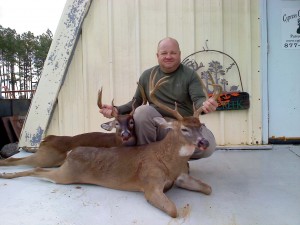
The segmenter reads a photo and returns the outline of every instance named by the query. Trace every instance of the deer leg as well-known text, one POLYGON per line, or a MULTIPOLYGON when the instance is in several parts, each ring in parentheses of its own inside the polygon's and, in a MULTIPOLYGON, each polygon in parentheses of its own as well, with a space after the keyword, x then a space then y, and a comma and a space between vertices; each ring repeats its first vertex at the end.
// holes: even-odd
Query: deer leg
POLYGON ((57 151, 53 150, 51 151, 38 151, 38 152, 26 157, 20 158, 9 158, 2 160, 0 160, 0 166, 10 166, 25 165, 35 167, 52 167, 59 166, 62 164, 66 157, 66 153, 61 153, 57 151))
POLYGON ((207 195, 211 194, 212 190, 210 186, 202 182, 202 181, 192 177, 189 175, 185 173, 183 173, 176 179, 175 183, 178 187, 194 191, 197 191, 203 193, 207 195))
POLYGON ((40 168, 36 168, 34 169, 25 171, 10 173, 0 173, 0 178, 9 179, 28 176, 37 177, 56 183, 63 184, 68 184, 72 183, 72 178, 70 179, 69 180, 67 174, 60 170, 60 168, 56 169, 48 169, 40 168))
POLYGON ((27 158, 29 157, 24 157, 22 158, 9 158, 2 160, 0 160, 0 166, 13 166, 20 165, 24 165, 24 163, 23 163, 26 158, 27 158))
POLYGON ((48 159, 43 157, 38 157, 37 153, 35 154, 27 157, 19 158, 8 158, 4 160, 0 160, 0 166, 10 166, 25 165, 35 167, 48 167, 57 166, 50 162, 49 164, 49 161, 52 161, 52 158, 48 159))
POLYGON ((21 177, 30 176, 34 176, 34 174, 38 171, 42 169, 40 168, 36 168, 32 170, 23 171, 19 172, 7 173, 0 173, 0 178, 9 179, 11 179, 21 177))
POLYGON ((172 217, 175 218, 177 217, 177 210, 175 205, 163 192, 163 188, 153 187, 155 188, 150 188, 144 191, 145 196, 146 200, 154 206, 158 208, 166 213, 172 217))

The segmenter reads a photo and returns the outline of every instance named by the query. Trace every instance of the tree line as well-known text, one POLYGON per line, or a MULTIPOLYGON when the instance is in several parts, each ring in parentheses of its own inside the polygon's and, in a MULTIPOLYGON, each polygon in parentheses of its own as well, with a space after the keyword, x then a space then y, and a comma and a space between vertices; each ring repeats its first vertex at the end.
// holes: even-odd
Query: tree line
POLYGON ((36 88, 43 69, 43 66, 47 56, 52 41, 53 35, 49 29, 43 34, 36 36, 30 31, 21 34, 17 34, 16 30, 9 28, 5 28, 0 25, 0 97, 2 91, 2 97, 9 98, 31 98, 36 88))

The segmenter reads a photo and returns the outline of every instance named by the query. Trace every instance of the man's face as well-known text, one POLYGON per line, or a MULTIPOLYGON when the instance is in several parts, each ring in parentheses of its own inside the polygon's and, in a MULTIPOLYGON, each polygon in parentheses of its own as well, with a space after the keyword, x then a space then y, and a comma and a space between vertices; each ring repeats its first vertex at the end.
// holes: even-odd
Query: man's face
POLYGON ((181 53, 178 45, 176 41, 169 39, 165 39, 167 40, 164 40, 159 44, 157 54, 158 63, 160 66, 163 72, 168 73, 170 73, 176 70, 180 64, 181 60, 181 53))

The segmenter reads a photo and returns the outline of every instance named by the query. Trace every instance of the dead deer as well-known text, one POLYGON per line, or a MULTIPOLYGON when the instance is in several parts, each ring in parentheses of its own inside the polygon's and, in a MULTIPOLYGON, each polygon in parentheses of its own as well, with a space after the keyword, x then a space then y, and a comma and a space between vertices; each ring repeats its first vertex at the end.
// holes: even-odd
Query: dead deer
MULTIPOLYGON (((188 160, 196 148, 206 148, 207 144, 203 139, 201 125, 199 118, 202 108, 194 109, 194 116, 183 118, 179 113, 175 103, 175 109, 168 108, 159 102, 155 97, 155 91, 168 80, 164 78, 160 80, 154 85, 155 76, 152 71, 150 78, 150 98, 154 104, 171 113, 177 120, 168 122, 164 119, 158 117, 154 119, 159 125, 169 130, 166 137, 163 140, 140 146, 120 147, 112 148, 78 147, 70 152, 62 166, 56 169, 49 169, 37 168, 27 171, 12 173, 1 173, 0 178, 14 178, 26 176, 31 176, 43 178, 59 184, 64 184, 85 183, 98 185, 114 189, 143 192, 147 201, 172 217, 177 217, 177 210, 175 204, 163 193, 172 187, 174 183, 179 187, 209 195, 211 192, 211 187, 199 180, 188 175, 188 160)), ((220 85, 215 85, 214 94, 215 99, 219 98, 222 88, 220 85)))
MULTIPOLYGON (((61 165, 64 161, 69 151, 75 148, 80 146, 93 147, 106 147, 127 146, 131 146, 136 144, 136 138, 135 134, 134 125, 133 114, 135 109, 133 101, 132 107, 132 111, 128 114, 123 115, 119 115, 114 112, 113 111, 112 115, 115 119, 110 123, 110 129, 114 128, 116 129, 116 133, 110 133, 94 132, 81 134, 73 136, 60 136, 50 135, 44 138, 41 143, 39 147, 35 153, 27 157, 19 158, 15 158, 11 157, 4 160, 0 160, 0 166, 7 166, 26 165, 34 167, 56 167, 61 165)), ((100 109, 102 108, 102 88, 98 93, 98 97, 97 104, 100 109)), ((142 93, 143 100, 143 104, 146 104, 146 98, 142 93)), ((113 100, 112 103, 113 106, 113 100)))

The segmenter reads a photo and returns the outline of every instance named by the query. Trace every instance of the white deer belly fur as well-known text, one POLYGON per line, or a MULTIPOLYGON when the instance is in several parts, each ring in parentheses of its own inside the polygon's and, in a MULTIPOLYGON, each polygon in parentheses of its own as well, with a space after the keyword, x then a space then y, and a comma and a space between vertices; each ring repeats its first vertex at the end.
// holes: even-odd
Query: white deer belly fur
POLYGON ((195 149, 195 146, 193 145, 184 145, 184 147, 183 145, 179 151, 179 156, 185 157, 183 156, 191 156, 193 153, 195 149))

